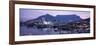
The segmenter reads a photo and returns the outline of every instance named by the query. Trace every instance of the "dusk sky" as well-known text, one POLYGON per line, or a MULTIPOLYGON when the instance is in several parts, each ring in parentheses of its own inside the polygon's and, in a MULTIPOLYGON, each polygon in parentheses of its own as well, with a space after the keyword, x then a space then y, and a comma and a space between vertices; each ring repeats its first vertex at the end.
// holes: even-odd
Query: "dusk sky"
POLYGON ((62 15, 69 15, 76 14, 76 15, 81 17, 79 18, 85 19, 90 17, 90 11, 73 11, 69 10, 71 11, 67 10, 50 10, 44 9, 46 10, 38 9, 30 9, 24 8, 20 8, 20 19, 21 21, 25 21, 36 18, 43 15, 48 14, 53 15, 51 16, 62 15))

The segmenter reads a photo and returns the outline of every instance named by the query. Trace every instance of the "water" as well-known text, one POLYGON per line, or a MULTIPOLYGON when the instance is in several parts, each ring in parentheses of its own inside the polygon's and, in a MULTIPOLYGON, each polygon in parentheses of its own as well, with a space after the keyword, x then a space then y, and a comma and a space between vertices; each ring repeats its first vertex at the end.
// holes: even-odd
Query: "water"
POLYGON ((34 27, 30 27, 22 26, 20 28, 20 36, 31 35, 49 35, 62 34, 69 34, 82 33, 90 33, 90 30, 59 30, 56 28, 45 28, 39 29, 34 27))
POLYGON ((26 35, 39 35, 52 34, 58 34, 55 32, 53 31, 55 30, 48 28, 39 29, 30 27, 28 28, 25 26, 21 26, 20 29, 20 34, 21 36, 26 35))

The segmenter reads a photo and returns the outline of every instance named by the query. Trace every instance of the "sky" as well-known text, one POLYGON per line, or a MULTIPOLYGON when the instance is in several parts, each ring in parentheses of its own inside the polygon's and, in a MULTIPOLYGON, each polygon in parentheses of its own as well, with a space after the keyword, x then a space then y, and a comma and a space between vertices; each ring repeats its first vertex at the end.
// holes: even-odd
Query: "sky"
POLYGON ((26 21, 32 19, 38 18, 40 16, 47 14, 49 14, 53 16, 62 15, 68 15, 77 14, 75 15, 80 16, 81 19, 85 19, 90 17, 90 11, 81 11, 69 10, 55 10, 43 9, 31 9, 23 8, 18 9, 20 10, 19 14, 20 12, 20 20, 22 21, 26 21))

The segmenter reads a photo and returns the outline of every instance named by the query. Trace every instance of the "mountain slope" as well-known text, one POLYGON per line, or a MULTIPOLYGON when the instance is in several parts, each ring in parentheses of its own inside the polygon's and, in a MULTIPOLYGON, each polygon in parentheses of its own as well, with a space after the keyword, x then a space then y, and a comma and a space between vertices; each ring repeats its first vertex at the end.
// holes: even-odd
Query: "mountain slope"
POLYGON ((43 20, 48 21, 60 23, 67 23, 75 21, 82 20, 80 17, 74 14, 70 15, 61 15, 53 16, 49 14, 44 14, 46 15, 43 15, 35 19, 29 20, 25 22, 27 23, 31 23, 29 24, 36 22, 40 22, 41 24, 43 20))

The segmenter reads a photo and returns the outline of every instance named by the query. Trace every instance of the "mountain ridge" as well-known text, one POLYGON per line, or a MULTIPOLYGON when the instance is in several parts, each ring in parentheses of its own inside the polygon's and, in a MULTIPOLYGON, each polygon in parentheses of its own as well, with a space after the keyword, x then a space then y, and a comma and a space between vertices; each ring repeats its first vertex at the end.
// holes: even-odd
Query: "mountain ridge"
POLYGON ((46 21, 47 21, 56 22, 54 21, 61 23, 66 23, 74 21, 82 20, 80 17, 75 14, 67 15, 59 15, 53 16, 49 14, 44 14, 46 15, 39 16, 38 18, 29 20, 25 22, 31 23, 36 22, 40 22, 44 19, 46 21))

